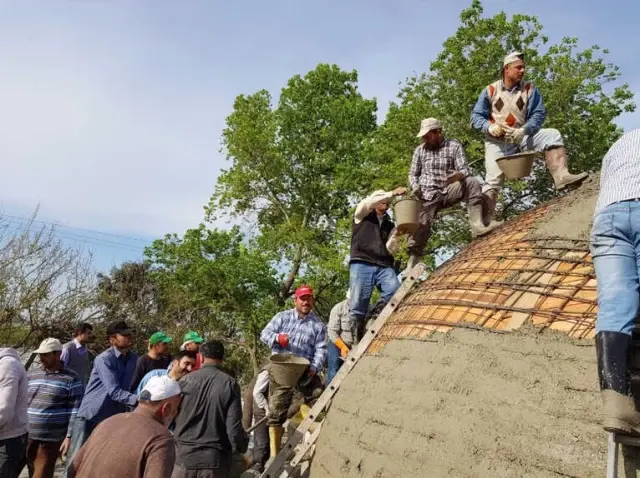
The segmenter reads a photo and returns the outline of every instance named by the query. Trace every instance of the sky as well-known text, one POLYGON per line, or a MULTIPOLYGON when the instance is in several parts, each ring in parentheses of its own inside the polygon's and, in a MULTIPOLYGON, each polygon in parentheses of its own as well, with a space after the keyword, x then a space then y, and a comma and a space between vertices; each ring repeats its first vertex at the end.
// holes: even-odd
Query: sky
MULTIPOLYGON (((213 0, 0 0, 0 219, 19 229, 37 208, 40 225, 57 224, 60 238, 94 253, 96 268, 103 270, 141 257, 144 246, 166 233, 181 232, 200 223, 219 171, 229 165, 220 149, 220 136, 236 96, 266 89, 276 96, 292 75, 306 73, 321 62, 334 63, 347 70, 357 69, 361 94, 378 99, 380 122, 404 78, 427 71, 446 38, 458 28, 460 11, 470 5, 471 0, 432 1, 428 0, 326 0, 322 2, 237 0, 231 3, 213 0)), ((486 16, 501 11, 536 15, 553 43, 568 35, 580 38, 582 48, 597 44, 610 50, 609 60, 620 66, 623 78, 635 92, 640 90, 640 65, 635 48, 640 38, 636 24, 640 11, 638 0, 618 0, 618 14, 600 3, 574 0, 552 1, 484 0, 486 16)), ((626 129, 640 126, 640 113, 626 114, 618 122, 626 129)))

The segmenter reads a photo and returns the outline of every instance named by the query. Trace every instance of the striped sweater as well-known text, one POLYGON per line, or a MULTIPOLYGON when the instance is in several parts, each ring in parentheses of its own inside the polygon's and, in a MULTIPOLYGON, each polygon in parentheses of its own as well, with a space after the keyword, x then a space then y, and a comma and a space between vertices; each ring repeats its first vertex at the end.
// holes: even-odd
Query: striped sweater
POLYGON ((33 370, 28 373, 28 433, 30 439, 54 442, 62 441, 71 434, 72 425, 79 408, 84 392, 84 387, 76 373, 66 368, 62 369, 56 372, 49 372, 43 369, 33 370))

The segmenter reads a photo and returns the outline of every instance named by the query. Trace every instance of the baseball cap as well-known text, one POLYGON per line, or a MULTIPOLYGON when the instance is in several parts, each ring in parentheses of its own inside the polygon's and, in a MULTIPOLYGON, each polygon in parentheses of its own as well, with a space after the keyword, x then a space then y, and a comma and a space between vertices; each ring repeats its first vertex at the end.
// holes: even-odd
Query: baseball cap
POLYGON ((151 401, 159 401, 168 399, 177 396, 181 394, 181 389, 177 382, 167 375, 157 376, 151 377, 142 390, 139 396, 140 400, 151 401))
POLYGON ((308 295, 312 295, 313 297, 313 290, 310 286, 306 285, 301 285, 303 286, 298 287, 295 292, 295 298, 299 298, 308 295))
POLYGON ((38 349, 32 353, 38 354, 42 354, 59 351, 62 351, 62 343, 58 339, 52 338, 48 338, 42 341, 38 349))
POLYGON ((183 341, 185 343, 189 342, 202 343, 204 342, 204 340, 197 332, 189 330, 184 336, 183 341))
POLYGON ((172 338, 168 336, 163 332, 159 331, 153 334, 152 334, 150 338, 149 339, 149 345, 154 345, 160 343, 170 343, 172 340, 172 338))
POLYGON ((440 121, 434 118, 422 119, 419 133, 417 135, 418 138, 420 138, 427 134, 430 131, 436 129, 442 129, 442 125, 440 121))
POLYGON ((107 329, 107 335, 112 336, 117 334, 125 336, 131 335, 132 331, 126 323, 125 321, 118 321, 109 325, 107 329))

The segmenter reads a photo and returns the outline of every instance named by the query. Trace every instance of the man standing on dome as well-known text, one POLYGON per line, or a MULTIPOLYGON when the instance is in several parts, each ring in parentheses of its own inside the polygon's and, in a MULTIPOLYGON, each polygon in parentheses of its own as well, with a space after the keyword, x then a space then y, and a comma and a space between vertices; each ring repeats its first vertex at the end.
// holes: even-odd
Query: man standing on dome
POLYGON ((484 221, 486 225, 494 215, 498 194, 504 180, 504 175, 498 165, 497 160, 504 156, 527 151, 544 152, 547 167, 553 178, 557 189, 582 182, 589 174, 585 172, 577 174, 569 173, 563 139, 559 131, 551 128, 541 128, 546 117, 546 112, 540 92, 532 83, 523 81, 525 70, 524 54, 517 51, 506 56, 503 62, 501 78, 484 89, 481 93, 472 111, 471 120, 473 128, 485 134, 485 162, 486 174, 483 192, 487 206, 484 221))

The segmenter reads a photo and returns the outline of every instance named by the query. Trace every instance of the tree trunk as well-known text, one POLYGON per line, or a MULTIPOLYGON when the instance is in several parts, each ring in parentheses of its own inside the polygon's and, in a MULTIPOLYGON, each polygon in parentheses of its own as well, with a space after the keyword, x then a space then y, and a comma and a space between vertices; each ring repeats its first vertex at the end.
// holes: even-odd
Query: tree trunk
POLYGON ((304 250, 304 245, 300 244, 297 248, 290 270, 285 281, 283 282, 280 293, 279 301, 278 301, 280 305, 284 305, 287 299, 290 295, 292 286, 296 278, 300 268, 302 261, 303 254, 304 250))

